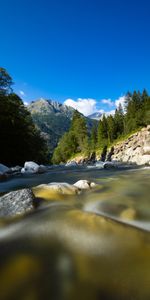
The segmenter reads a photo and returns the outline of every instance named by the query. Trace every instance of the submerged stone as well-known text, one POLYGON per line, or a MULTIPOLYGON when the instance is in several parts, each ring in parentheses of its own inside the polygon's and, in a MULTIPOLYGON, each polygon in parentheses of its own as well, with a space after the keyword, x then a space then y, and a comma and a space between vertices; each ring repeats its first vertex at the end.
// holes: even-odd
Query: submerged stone
POLYGON ((125 209, 125 210, 121 212, 120 217, 121 219, 128 220, 135 220, 137 215, 136 210, 132 208, 129 208, 125 209))
POLYGON ((60 199, 65 198, 62 196, 71 195, 75 195, 80 193, 79 189, 73 185, 66 183, 60 183, 55 182, 53 183, 46 184, 42 184, 38 186, 37 186, 32 189, 35 196, 39 198, 42 198, 46 200, 56 199, 60 199))

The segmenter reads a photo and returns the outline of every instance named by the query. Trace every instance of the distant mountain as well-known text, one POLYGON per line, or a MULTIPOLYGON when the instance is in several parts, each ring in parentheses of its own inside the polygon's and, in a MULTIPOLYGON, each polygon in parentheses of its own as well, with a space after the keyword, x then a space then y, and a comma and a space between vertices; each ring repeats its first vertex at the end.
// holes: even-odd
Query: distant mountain
POLYGON ((95 120, 98 120, 96 121, 100 120, 103 114, 101 112, 98 112, 94 113, 88 116, 88 118, 95 120))
MULTIPOLYGON (((69 130, 70 125, 74 110, 74 109, 58 102, 41 98, 41 99, 34 101, 33 101, 28 105, 28 109, 30 112, 32 116, 32 118, 35 124, 40 130, 42 134, 42 135, 47 141, 49 146, 50 152, 52 152, 56 146, 59 140, 64 133, 69 130)), ((85 117, 89 131, 95 122, 95 121, 85 117)))

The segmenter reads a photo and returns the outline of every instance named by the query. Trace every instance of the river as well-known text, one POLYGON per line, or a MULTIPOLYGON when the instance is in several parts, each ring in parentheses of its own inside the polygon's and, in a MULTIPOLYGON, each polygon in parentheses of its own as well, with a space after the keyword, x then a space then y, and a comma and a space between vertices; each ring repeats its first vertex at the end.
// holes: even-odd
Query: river
POLYGON ((0 299, 17 300, 77 300, 150 300, 150 294, 150 180, 150 168, 137 169, 125 168, 113 170, 107 170, 95 168, 77 168, 67 169, 63 168, 51 169, 48 173, 37 175, 26 175, 15 177, 0 183, 0 193, 27 187, 32 187, 42 183, 57 182, 67 182, 72 184, 81 179, 86 179, 97 183, 97 188, 85 192, 80 195, 72 196, 57 200, 44 201, 41 207, 28 215, 0 221, 0 299))

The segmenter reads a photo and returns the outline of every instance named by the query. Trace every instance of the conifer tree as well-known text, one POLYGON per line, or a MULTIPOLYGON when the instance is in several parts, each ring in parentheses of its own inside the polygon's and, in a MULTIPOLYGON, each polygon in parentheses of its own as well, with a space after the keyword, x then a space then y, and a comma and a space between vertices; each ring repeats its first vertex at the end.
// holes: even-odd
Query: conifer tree
POLYGON ((102 120, 99 121, 98 128, 98 147, 103 147, 103 146, 107 145, 108 141, 108 126, 107 119, 105 115, 104 114, 102 120))

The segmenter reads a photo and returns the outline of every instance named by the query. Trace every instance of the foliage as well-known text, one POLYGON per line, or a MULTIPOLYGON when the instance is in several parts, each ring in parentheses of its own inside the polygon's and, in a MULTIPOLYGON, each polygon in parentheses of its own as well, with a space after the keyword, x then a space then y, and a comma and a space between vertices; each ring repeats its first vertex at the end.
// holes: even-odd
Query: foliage
POLYGON ((82 152, 87 154, 89 151, 88 137, 86 123, 85 118, 81 116, 81 114, 77 111, 75 111, 73 115, 73 116, 70 129, 67 133, 64 134, 55 150, 52 159, 53 163, 57 163, 64 162, 68 159, 74 154, 82 152))
POLYGON ((22 101, 17 95, 12 93, 10 94, 6 94, 6 85, 4 85, 4 92, 5 93, 1 92, 0 97, 0 138, 1 142, 0 153, 1 164, 2 163, 9 165, 23 164, 26 160, 33 160, 37 162, 43 163, 47 161, 47 147, 45 142, 41 136, 39 132, 34 125, 30 114, 27 110, 22 101))
POLYGON ((12 80, 11 76, 10 76, 4 68, 0 67, 0 95, 6 95, 10 93, 11 91, 12 93, 12 89, 11 87, 13 83, 12 80))

